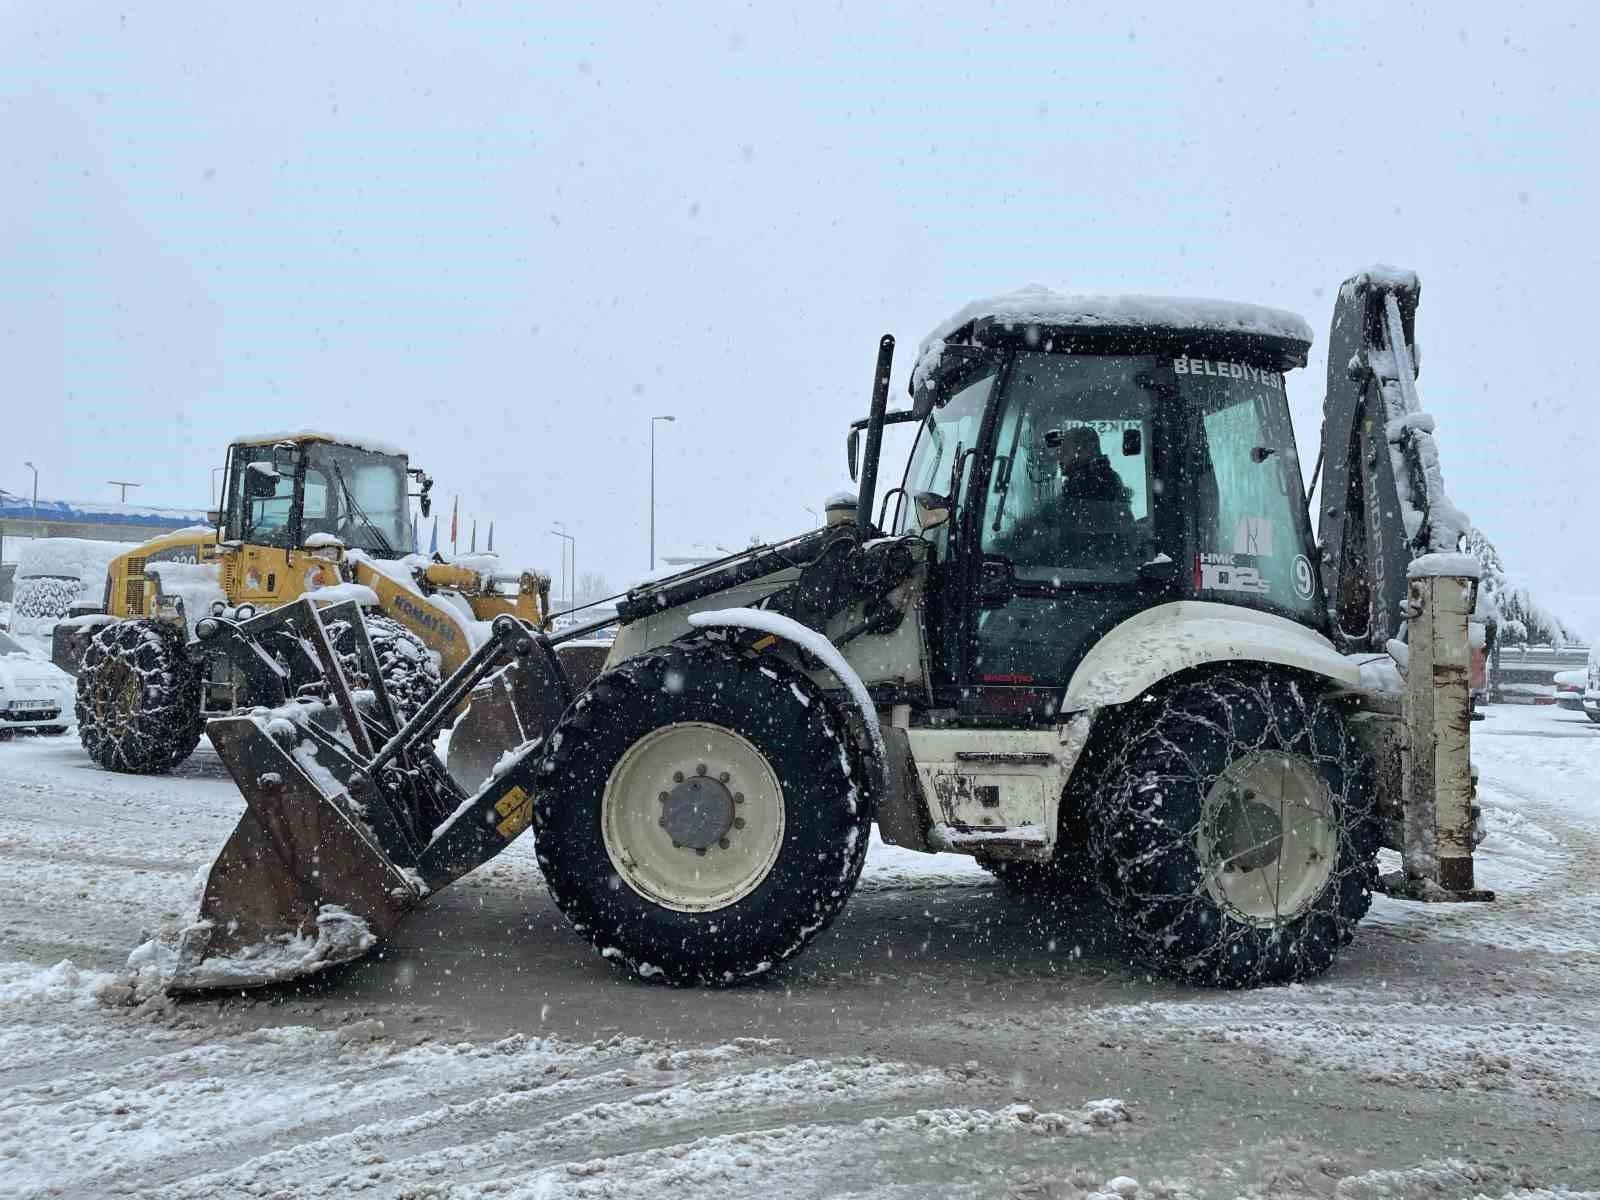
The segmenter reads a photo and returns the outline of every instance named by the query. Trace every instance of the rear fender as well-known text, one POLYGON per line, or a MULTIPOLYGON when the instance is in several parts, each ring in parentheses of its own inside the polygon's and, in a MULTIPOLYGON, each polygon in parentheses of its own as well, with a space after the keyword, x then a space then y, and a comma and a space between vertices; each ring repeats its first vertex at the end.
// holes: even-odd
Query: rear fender
POLYGON ((1073 673, 1061 707, 1064 712, 1128 703, 1169 677, 1200 666, 1225 663, 1269 664, 1302 670, 1324 678, 1342 689, 1361 691, 1360 667, 1339 653, 1327 637, 1285 618, 1240 606, 1184 600, 1146 609, 1113 628, 1095 645, 1073 673))

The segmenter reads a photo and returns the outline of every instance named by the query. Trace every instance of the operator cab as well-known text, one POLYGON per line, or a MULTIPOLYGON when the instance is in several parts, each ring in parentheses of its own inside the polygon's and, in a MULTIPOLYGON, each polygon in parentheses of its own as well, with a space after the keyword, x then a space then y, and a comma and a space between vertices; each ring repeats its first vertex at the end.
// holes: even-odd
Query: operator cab
POLYGON ((419 470, 409 468, 406 455, 398 450, 336 439, 324 434, 300 434, 248 440, 229 447, 220 535, 223 542, 297 549, 317 534, 334 535, 346 545, 379 558, 398 558, 412 552, 412 529, 409 517, 409 476, 421 480, 422 512, 427 515, 429 479, 419 470))
POLYGON ((1207 601, 1264 610, 1325 632, 1327 620, 1282 373, 1305 362, 1312 334, 1300 318, 1270 309, 1208 301, 1063 296, 1033 289, 965 310, 925 342, 912 378, 913 410, 920 424, 889 531, 922 535, 934 544, 929 611, 935 630, 935 688, 966 713, 1046 711, 1084 655, 1112 628, 1144 609, 1176 601, 1207 601))

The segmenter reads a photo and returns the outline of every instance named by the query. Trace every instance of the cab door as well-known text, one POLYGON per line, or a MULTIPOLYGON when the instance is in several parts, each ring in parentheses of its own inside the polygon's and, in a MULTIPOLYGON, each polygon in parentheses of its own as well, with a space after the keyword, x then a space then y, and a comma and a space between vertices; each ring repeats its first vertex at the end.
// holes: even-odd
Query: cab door
POLYGON ((237 446, 229 474, 228 540, 237 544, 228 555, 225 573, 230 602, 271 608, 297 597, 304 588, 300 576, 307 556, 298 550, 300 469, 282 470, 274 465, 275 449, 273 445, 237 446))
POLYGON ((1163 463, 1167 459, 1164 387, 1157 360, 1149 356, 1024 352, 1012 355, 994 406, 995 414, 962 521, 966 576, 961 704, 968 712, 1049 717, 1073 670, 1099 638, 1122 620, 1175 594, 1182 532, 1163 500, 1163 463))
POLYGON ((936 694, 959 689, 964 683, 967 606, 963 600, 970 575, 968 556, 962 553, 960 512, 971 504, 968 499, 989 412, 988 402, 1001 367, 998 357, 976 362, 941 384, 942 399, 933 407, 919 431, 904 477, 900 505, 894 527, 898 535, 916 535, 919 531, 918 510, 948 514, 947 519, 921 533, 933 548, 926 595, 932 683, 936 694))

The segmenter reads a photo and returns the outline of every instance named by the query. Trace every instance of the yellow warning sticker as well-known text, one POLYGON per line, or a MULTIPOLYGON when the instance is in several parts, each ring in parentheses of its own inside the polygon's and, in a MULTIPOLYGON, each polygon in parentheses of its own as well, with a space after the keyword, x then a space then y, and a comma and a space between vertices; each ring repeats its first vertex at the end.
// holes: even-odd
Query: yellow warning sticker
POLYGON ((527 792, 520 786, 512 788, 496 802, 495 809, 503 818, 495 827, 498 834, 508 840, 514 838, 526 829, 531 821, 531 800, 527 792))

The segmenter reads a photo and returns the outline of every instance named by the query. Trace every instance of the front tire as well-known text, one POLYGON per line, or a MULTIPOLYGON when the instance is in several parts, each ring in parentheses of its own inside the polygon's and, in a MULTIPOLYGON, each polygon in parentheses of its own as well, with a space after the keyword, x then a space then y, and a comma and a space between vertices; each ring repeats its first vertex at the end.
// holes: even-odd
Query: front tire
POLYGON ((99 627, 91 638, 77 679, 76 710, 80 740, 91 759, 104 768, 122 773, 153 774, 170 770, 191 756, 203 731, 200 676, 187 656, 183 630, 161 621, 124 620, 99 627))
POLYGON ((655 649, 598 676, 554 729, 534 799, 533 822, 538 858, 555 901, 575 927, 605 955, 639 976, 680 984, 730 984, 761 973, 797 954, 832 921, 854 888, 865 857, 872 812, 865 771, 841 716, 812 680, 780 660, 745 654, 711 637, 655 649))
POLYGON ((1192 982, 1233 987, 1288 983, 1314 976, 1329 967, 1370 904, 1377 845, 1371 762, 1352 737, 1339 707, 1308 680, 1284 674, 1231 668, 1178 684, 1133 708, 1093 809, 1093 838, 1103 889, 1137 956, 1170 975, 1192 982))
MULTIPOLYGON (((422 640, 395 619, 376 613, 365 613, 364 619, 387 693, 400 723, 404 724, 441 686, 441 676, 437 662, 422 640)), ((356 649, 355 634, 348 622, 330 622, 330 631, 334 649, 352 687, 361 688, 369 686, 356 649)))

